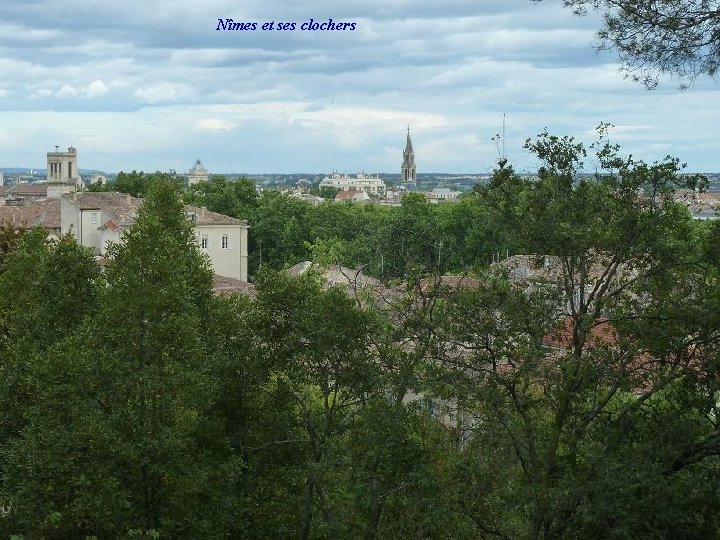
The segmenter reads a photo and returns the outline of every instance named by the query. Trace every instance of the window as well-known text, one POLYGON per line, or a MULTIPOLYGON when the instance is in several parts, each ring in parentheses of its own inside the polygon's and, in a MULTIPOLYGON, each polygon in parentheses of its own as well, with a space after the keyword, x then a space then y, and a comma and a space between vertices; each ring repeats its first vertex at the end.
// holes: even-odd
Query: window
POLYGON ((223 234, 221 240, 221 248, 224 249, 229 249, 229 237, 227 234, 223 234))
POLYGON ((93 224, 97 224, 98 222, 99 217, 99 213, 97 212, 92 212, 91 215, 91 221, 93 224))
POLYGON ((201 238, 201 248, 204 249, 208 249, 209 247, 209 240, 208 235, 202 235, 201 238))

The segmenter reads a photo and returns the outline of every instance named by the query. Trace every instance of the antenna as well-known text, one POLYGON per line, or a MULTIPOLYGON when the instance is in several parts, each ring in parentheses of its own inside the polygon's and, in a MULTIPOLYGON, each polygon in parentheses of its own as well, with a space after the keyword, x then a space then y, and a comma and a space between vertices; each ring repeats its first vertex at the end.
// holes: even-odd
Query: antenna
POLYGON ((58 151, 59 147, 59 145, 54 145, 56 152, 58 151))
POLYGON ((506 116, 504 112, 503 114, 502 129, 502 160, 506 162, 505 145, 505 118, 506 116))
POLYGON ((505 152, 505 113, 503 113, 502 126, 502 135, 496 134, 491 140, 495 142, 498 155, 498 164, 500 169, 503 169, 507 163, 507 160, 505 152), (497 140, 502 140, 502 152, 500 146, 497 140))

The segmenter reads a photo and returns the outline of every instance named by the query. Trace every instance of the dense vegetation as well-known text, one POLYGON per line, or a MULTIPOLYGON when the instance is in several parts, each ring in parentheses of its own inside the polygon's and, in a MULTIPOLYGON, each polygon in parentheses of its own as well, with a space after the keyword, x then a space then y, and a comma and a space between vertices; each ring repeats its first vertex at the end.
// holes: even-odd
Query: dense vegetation
POLYGON ((710 538, 720 536, 720 420, 719 416, 720 266, 718 222, 694 222, 685 208, 671 201, 673 189, 701 184, 703 178, 683 177, 676 159, 650 165, 622 155, 602 139, 594 149, 598 176, 578 181, 577 173, 587 150, 573 140, 543 134, 526 145, 543 162, 535 179, 519 178, 508 165, 497 169, 492 182, 452 206, 433 205, 409 195, 398 209, 326 203, 316 207, 277 193, 256 193, 252 184, 216 179, 188 194, 194 203, 250 220, 254 245, 256 298, 212 295, 210 270, 183 215, 181 195, 171 178, 154 175, 136 225, 111 251, 109 268, 100 273, 89 253, 68 237, 49 244, 43 231, 34 230, 8 244, 0 273, 0 535, 30 538, 710 538), (292 278, 279 269, 307 258, 356 266, 393 283, 350 295, 344 287, 326 287, 318 273, 292 278), (488 264, 497 252, 535 254, 544 278, 527 280, 505 264, 488 264), (447 271, 469 274, 465 281, 441 279, 447 271), (257 270, 261 241, 263 270, 257 270))

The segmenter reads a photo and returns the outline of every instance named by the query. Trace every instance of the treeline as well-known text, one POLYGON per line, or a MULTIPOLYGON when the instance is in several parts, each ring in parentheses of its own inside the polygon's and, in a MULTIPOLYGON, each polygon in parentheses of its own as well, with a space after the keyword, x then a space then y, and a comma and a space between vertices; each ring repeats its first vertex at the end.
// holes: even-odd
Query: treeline
MULTIPOLYGON (((229 181, 221 176, 214 176, 209 182, 197 184, 185 193, 185 202, 248 221, 252 227, 249 237, 249 270, 253 275, 261 265, 278 270, 318 256, 328 256, 349 267, 362 267, 366 273, 386 281, 402 279, 409 271, 462 272, 469 267, 488 264, 501 255, 526 253, 529 246, 510 233, 511 227, 526 212, 519 201, 505 199, 529 181, 514 176, 509 170, 501 173, 510 177, 503 189, 477 188, 476 192, 465 197, 457 204, 432 204, 420 194, 407 194, 400 207, 388 207, 370 204, 336 203, 331 199, 318 205, 270 189, 259 193, 251 180, 229 181)), ((182 180, 174 174, 133 172, 119 173, 115 182, 93 189, 114 190, 142 197, 154 181, 162 177, 182 185, 182 180)))
POLYGON ((518 253, 522 248, 514 238, 502 235, 502 225, 510 216, 496 204, 498 194, 493 190, 479 188, 477 193, 465 197, 457 204, 432 204, 421 194, 407 194, 398 208, 371 204, 339 203, 329 200, 318 205, 271 190, 256 193, 252 182, 246 180, 228 181, 221 177, 214 177, 210 182, 197 185, 186 195, 188 202, 250 221, 251 228, 250 243, 250 272, 255 272, 261 265, 279 269, 320 256, 329 256, 337 262, 353 268, 362 267, 366 273, 386 281, 403 279, 408 272, 460 272, 475 265, 489 264, 497 254, 518 253))
POLYGON ((477 206, 484 211, 456 224, 459 236, 476 227, 480 252, 504 249, 538 255, 524 267, 454 262, 449 246, 410 244, 387 268, 404 282, 364 288, 329 287, 312 271, 296 279, 274 269, 309 255, 319 261, 352 261, 355 232, 373 217, 324 234, 263 247, 263 270, 256 272, 256 297, 212 295, 210 269, 182 212, 181 191, 165 177, 153 181, 135 225, 110 252, 108 269, 100 272, 89 253, 68 237, 51 244, 38 229, 9 242, 0 269, 0 535, 30 538, 712 538, 720 536, 720 426, 718 422, 720 387, 720 228, 716 222, 696 222, 670 197, 676 187, 697 185, 703 178, 683 177, 677 160, 648 164, 623 156, 602 140, 595 153, 602 175, 579 181, 576 174, 586 149, 571 139, 543 135, 527 144, 542 163, 535 181, 518 178, 508 166, 498 169, 491 184, 455 206, 433 207, 414 197, 395 210, 340 205, 312 207, 276 194, 257 195, 245 184, 225 183, 223 189, 247 189, 243 197, 210 199, 221 179, 194 195, 215 210, 255 217, 253 232, 265 218, 265 239, 284 230, 321 230, 306 220, 314 211, 356 216, 382 215, 383 225, 410 238, 430 238, 438 216, 477 206), (441 277, 447 269, 463 269, 464 279, 441 277), (280 245, 308 250, 281 257, 280 245), (287 208, 303 208, 293 221, 287 208))

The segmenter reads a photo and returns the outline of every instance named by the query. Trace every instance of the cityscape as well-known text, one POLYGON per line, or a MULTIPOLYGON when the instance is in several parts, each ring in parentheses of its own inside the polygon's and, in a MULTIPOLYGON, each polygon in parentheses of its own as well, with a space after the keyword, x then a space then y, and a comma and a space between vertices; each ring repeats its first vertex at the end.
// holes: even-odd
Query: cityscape
POLYGON ((556 540, 720 538, 720 109, 720 3, 715 0, 544 0, 304 2, 126 0, 123 4, 38 0, 1 4, 0 157, 0 537, 21 540, 295 539, 556 540))

